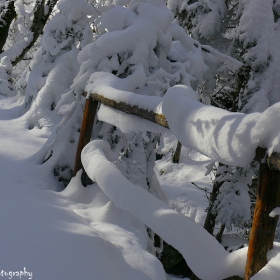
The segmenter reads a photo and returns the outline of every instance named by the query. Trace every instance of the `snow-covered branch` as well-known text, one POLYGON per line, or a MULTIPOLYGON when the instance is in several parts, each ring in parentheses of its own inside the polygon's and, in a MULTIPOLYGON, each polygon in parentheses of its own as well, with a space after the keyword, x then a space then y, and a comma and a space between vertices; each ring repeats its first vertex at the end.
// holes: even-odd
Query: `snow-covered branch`
POLYGON ((1 58, 5 56, 8 56, 13 66, 22 60, 25 55, 32 47, 42 33, 46 23, 56 4, 58 0, 47 0, 49 1, 41 0, 37 0, 35 5, 34 10, 33 18, 31 26, 29 30, 25 30, 25 37, 7 50, 1 54, 1 58))

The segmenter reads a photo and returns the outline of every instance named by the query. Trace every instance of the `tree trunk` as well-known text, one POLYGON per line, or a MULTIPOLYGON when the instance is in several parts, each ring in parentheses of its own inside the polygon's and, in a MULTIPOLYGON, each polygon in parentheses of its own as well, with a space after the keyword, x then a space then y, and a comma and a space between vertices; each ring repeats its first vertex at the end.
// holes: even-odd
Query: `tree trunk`
POLYGON ((222 236, 225 229, 225 224, 222 224, 219 231, 216 236, 216 240, 220 243, 222 242, 222 236))
POLYGON ((4 4, 0 6, 0 53, 4 52, 3 51, 3 48, 6 42, 6 40, 8 36, 9 29, 12 21, 15 19, 16 15, 14 4, 14 2, 13 0, 9 0, 4 2, 4 4))
POLYGON ((32 24, 30 28, 30 30, 33 34, 32 39, 29 40, 25 45, 21 51, 20 54, 11 61, 12 65, 14 66, 23 59, 25 55, 33 46, 39 37, 43 32, 43 30, 48 19, 53 10, 53 9, 56 4, 58 0, 48 0, 46 4, 45 5, 45 0, 37 0, 34 9, 34 14, 32 24), (47 10, 47 13, 44 12, 47 10))

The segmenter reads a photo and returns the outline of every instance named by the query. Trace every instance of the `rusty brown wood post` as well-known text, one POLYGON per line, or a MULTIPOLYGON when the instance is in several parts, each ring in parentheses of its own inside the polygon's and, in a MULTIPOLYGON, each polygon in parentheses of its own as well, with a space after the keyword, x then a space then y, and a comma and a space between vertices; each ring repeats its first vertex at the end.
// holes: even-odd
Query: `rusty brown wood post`
POLYGON ((75 164, 73 174, 74 177, 78 171, 82 168, 81 157, 81 153, 83 148, 89 143, 91 136, 93 128, 94 120, 96 114, 98 103, 98 102, 91 98, 87 98, 86 101, 84 110, 83 117, 82 125, 80 131, 80 135, 76 153, 75 164))
POLYGON ((256 204, 254 214, 252 229, 250 235, 244 280, 248 280, 267 264, 267 252, 273 248, 273 244, 278 217, 273 218, 268 216, 272 210, 280 205, 280 154, 274 153, 269 157, 265 157, 265 161, 260 163, 258 182, 258 188, 256 204))

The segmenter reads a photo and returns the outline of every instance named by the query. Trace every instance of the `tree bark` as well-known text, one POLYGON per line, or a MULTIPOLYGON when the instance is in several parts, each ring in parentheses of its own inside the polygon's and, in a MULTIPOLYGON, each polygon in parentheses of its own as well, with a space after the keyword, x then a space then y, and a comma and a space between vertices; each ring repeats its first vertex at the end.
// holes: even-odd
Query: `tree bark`
POLYGON ((13 0, 6 0, 5 3, 0 6, 0 53, 4 52, 3 51, 3 48, 6 42, 8 35, 10 26, 13 20, 15 19, 16 15, 15 9, 14 2, 13 0))
POLYGON ((279 164, 280 154, 274 152, 266 161, 261 163, 260 165, 258 181, 258 189, 256 205, 255 207, 253 223, 249 241, 247 259, 244 280, 248 280, 267 264, 267 252, 273 248, 273 244, 278 217, 269 217, 270 212, 275 208, 280 206, 280 173, 279 164))

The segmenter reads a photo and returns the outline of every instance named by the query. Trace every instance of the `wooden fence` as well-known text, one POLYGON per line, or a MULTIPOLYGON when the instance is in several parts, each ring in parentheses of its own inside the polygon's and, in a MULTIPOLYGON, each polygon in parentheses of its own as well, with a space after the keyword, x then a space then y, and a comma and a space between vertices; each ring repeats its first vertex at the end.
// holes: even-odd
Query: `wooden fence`
MULTIPOLYGON (((273 153, 268 157, 265 149, 259 147, 256 151, 256 158, 260 163, 258 178, 258 185, 256 205, 255 207, 252 227, 249 240, 246 266, 245 271, 244 280, 248 280, 267 264, 267 252, 273 248, 273 244, 277 224, 279 216, 271 217, 269 215, 273 209, 280 206, 280 153, 273 153)), ((94 121, 98 106, 98 102, 117 110, 148 120, 166 128, 170 128, 164 115, 155 113, 139 107, 130 105, 123 102, 117 102, 114 100, 106 98, 101 95, 93 93, 86 101, 84 113, 76 155, 74 171, 74 176, 82 168, 81 157, 81 151, 89 142, 91 137, 94 121)))

